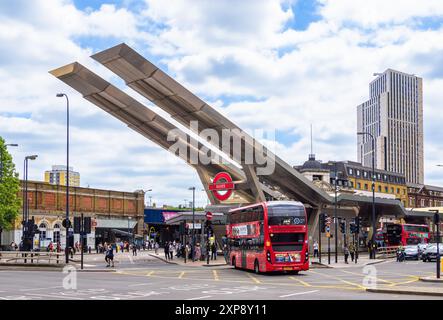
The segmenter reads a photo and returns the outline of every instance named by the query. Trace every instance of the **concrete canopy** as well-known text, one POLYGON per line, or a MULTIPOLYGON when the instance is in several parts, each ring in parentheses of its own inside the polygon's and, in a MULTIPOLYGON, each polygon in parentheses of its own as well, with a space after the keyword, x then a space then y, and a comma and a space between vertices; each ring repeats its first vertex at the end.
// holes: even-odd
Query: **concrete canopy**
MULTIPOLYGON (((92 58, 104 65, 123 79, 126 84, 161 108, 186 127, 190 128, 190 121, 198 121, 199 129, 215 129, 221 138, 221 130, 227 129, 234 133, 241 132, 240 139, 247 145, 255 150, 266 150, 269 157, 275 160, 275 169, 272 174, 260 176, 260 181, 275 187, 287 196, 315 206, 319 203, 331 203, 331 198, 327 193, 315 186, 301 174, 294 169, 288 164, 268 150, 260 143, 241 130, 238 126, 222 115, 138 53, 124 43, 93 55, 92 58)), ((264 163, 266 159, 260 158, 255 160, 253 167, 260 167, 259 163, 264 163)), ((241 165, 244 166, 244 159, 238 159, 241 165)), ((231 152, 230 157, 236 160, 231 152)), ((215 145, 221 150, 221 145, 215 145)))
MULTIPOLYGON (((221 130, 227 129, 234 133, 242 142, 242 148, 250 147, 254 150, 265 150, 275 161, 275 169, 272 174, 256 176, 250 173, 263 164, 263 157, 257 157, 252 165, 246 164, 243 155, 237 160, 232 153, 226 154, 243 168, 230 164, 211 163, 207 164, 191 164, 188 153, 183 159, 197 170, 212 204, 227 209, 240 203, 227 203, 221 204, 214 199, 208 189, 207 182, 219 172, 224 171, 229 172, 235 181, 246 181, 250 183, 240 183, 236 191, 247 202, 257 202, 257 189, 275 198, 281 193, 289 199, 297 200, 314 208, 320 209, 326 205, 333 205, 335 199, 316 186, 288 164, 268 150, 260 143, 248 135, 232 122, 181 85, 153 64, 125 44, 121 44, 91 56, 125 80, 126 84, 164 110, 185 127, 192 129, 189 122, 195 120, 199 122, 199 129, 211 128, 220 134, 221 130)), ((167 136, 171 129, 182 133, 187 147, 201 150, 201 142, 196 146, 189 143, 190 137, 171 123, 78 63, 73 63, 51 71, 52 74, 81 93, 85 98, 122 121, 131 128, 169 151, 174 141, 168 141, 167 136)), ((376 198, 377 213, 391 213, 404 215, 405 211, 399 200, 376 198)), ((357 206, 365 208, 372 203, 371 197, 351 195, 340 195, 338 204, 357 206)), ((216 149, 223 150, 222 146, 215 145, 216 149)))
MULTIPOLYGON (((112 115, 126 124, 132 129, 169 151, 176 141, 168 141, 168 134, 173 130, 181 133, 177 138, 190 149, 192 148, 197 152, 201 153, 202 146, 199 142, 197 145, 190 144, 190 136, 165 119, 143 105, 125 93, 97 75, 79 63, 75 62, 49 72, 82 94, 84 98, 112 115)), ((190 153, 188 151, 184 157, 179 153, 175 153, 193 167, 197 166, 202 167, 213 176, 219 172, 226 171, 232 175, 233 179, 241 181, 246 178, 241 169, 229 164, 210 163, 206 165, 199 165, 191 164, 190 153)), ((247 201, 253 201, 253 197, 245 190, 238 190, 238 193, 247 201)), ((270 189, 263 185, 263 189, 271 194, 273 193, 270 189)))

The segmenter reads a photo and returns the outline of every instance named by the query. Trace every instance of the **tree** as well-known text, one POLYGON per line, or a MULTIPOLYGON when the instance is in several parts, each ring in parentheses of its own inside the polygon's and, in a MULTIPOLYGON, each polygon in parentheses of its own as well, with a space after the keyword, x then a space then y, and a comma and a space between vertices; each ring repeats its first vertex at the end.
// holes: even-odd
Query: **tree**
MULTIPOLYGON (((21 199, 19 198, 20 184, 18 174, 15 170, 15 166, 12 160, 12 157, 7 150, 4 139, 0 137, 0 189, 0 229, 5 230, 9 230, 13 229, 15 220, 19 214, 21 206, 21 199)), ((0 232, 0 241, 1 239, 1 230, 0 232)))

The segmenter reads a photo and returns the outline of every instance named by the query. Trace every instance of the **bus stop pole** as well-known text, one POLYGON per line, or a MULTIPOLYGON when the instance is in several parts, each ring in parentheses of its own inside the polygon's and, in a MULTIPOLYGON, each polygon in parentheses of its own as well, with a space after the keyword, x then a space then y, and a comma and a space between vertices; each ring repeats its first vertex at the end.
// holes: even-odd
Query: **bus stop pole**
POLYGON ((80 234, 81 252, 81 270, 83 270, 84 264, 83 265, 84 259, 84 216, 82 212, 81 215, 81 219, 80 226, 81 224, 80 234))
POLYGON ((319 223, 318 227, 319 231, 318 250, 318 255, 320 265, 321 263, 321 256, 322 252, 321 247, 321 220, 319 215, 319 223))

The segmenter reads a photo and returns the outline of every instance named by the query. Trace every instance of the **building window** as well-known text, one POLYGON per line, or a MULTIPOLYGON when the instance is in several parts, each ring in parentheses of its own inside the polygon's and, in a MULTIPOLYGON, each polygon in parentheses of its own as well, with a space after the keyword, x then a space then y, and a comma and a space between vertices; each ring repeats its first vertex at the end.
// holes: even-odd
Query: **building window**
POLYGON ((394 194, 394 187, 391 187, 391 194, 394 194))
POLYGON ((348 170, 349 175, 353 175, 353 170, 354 169, 350 168, 348 170))
POLYGON ((365 183, 364 186, 365 190, 368 190, 368 184, 365 183))
POLYGON ((378 185, 378 191, 381 192, 382 190, 382 189, 381 185, 378 185))
POLYGON ((39 226, 40 240, 45 240, 46 238, 46 229, 47 227, 45 223, 41 223, 39 226))
POLYGON ((400 194, 400 190, 401 189, 397 188, 397 194, 400 194))
POLYGON ((385 173, 383 176, 383 180, 386 181, 387 180, 387 176, 385 173))
POLYGON ((353 181, 349 181, 350 187, 353 188, 354 186, 354 185, 353 181))
POLYGON ((360 176, 360 170, 356 170, 356 175, 359 176, 360 176))
POLYGON ((387 192, 388 194, 388 187, 386 185, 384 189, 386 194, 387 192))
POLYGON ((368 174, 367 171, 363 171, 363 174, 364 178, 367 178, 368 174))
POLYGON ((60 231, 61 227, 58 223, 54 225, 53 232, 53 242, 57 243, 60 242, 60 231))
POLYGON ((377 173, 377 179, 380 180, 381 180, 381 174, 379 173, 377 173))
POLYGON ((420 203, 421 207, 424 207, 425 205, 425 199, 421 199, 420 203))
POLYGON ((361 189, 361 184, 359 181, 357 184, 357 189, 361 189))

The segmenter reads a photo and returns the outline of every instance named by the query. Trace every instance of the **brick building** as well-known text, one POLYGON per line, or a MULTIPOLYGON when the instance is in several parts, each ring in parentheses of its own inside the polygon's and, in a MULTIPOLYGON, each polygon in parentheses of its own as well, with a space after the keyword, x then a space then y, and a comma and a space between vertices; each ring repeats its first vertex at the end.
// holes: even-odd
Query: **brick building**
MULTIPOLYGON (((70 221, 73 216, 78 216, 82 213, 92 218, 92 233, 87 236, 87 244, 93 248, 99 242, 110 242, 131 237, 142 237, 143 233, 144 205, 144 192, 140 190, 133 192, 127 192, 77 187, 70 187, 70 221)), ((63 248, 65 244, 66 229, 61 225, 66 213, 66 187, 61 185, 53 185, 45 182, 33 181, 28 181, 28 191, 29 217, 34 216, 35 222, 39 227, 40 234, 35 236, 33 245, 43 247, 51 241, 60 241, 63 248)), ((22 215, 21 213, 16 221, 14 230, 2 232, 2 244, 8 244, 12 242, 20 243, 22 234, 21 225, 22 215)), ((79 234, 74 235, 74 241, 79 241, 79 234)), ((20 193, 20 197, 23 198, 23 188, 20 193)), ((22 189, 24 184, 21 180, 22 189)))

